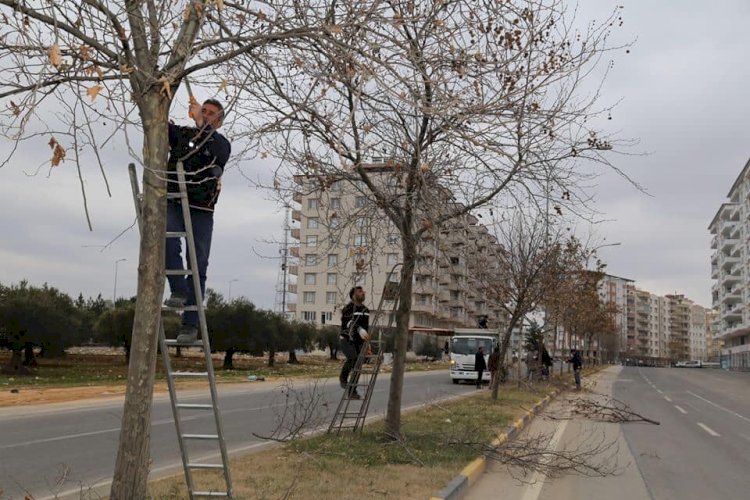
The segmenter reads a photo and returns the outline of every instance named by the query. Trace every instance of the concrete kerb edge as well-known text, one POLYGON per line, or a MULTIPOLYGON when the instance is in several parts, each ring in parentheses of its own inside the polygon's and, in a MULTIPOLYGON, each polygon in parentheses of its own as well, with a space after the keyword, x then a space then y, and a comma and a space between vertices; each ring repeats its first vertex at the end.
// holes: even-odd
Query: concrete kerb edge
MULTIPOLYGON (((442 489, 436 495, 431 497, 430 500, 457 500, 463 497, 473 485, 486 470, 488 451, 463 468, 461 472, 456 476, 442 489)), ((498 435, 490 444, 491 449, 495 449, 513 438, 560 393, 556 388, 542 399, 537 402, 523 417, 518 419, 504 432, 498 435)))

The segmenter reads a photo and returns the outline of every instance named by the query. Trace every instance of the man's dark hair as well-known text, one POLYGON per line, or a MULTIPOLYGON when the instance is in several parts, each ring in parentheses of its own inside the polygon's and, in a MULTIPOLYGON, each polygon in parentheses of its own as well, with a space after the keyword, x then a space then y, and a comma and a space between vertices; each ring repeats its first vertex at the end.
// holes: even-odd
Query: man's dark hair
POLYGON ((364 289, 360 286, 354 286, 356 287, 352 287, 349 292, 349 298, 352 299, 354 294, 356 290, 360 290, 364 289))
POLYGON ((217 100, 212 98, 209 98, 203 102, 204 106, 206 104, 210 104, 216 107, 220 110, 220 120, 223 122, 225 114, 225 111, 223 106, 220 101, 217 100))

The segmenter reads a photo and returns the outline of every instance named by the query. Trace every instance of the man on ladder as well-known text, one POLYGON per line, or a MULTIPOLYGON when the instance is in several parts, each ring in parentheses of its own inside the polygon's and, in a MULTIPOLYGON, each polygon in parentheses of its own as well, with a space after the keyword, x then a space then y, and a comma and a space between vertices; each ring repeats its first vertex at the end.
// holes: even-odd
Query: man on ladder
MULTIPOLYGON (((207 269, 212 237, 214 208, 220 192, 220 178, 231 153, 231 146, 228 140, 216 131, 223 123, 224 111, 222 104, 214 99, 208 99, 201 105, 191 98, 189 115, 195 120, 196 127, 186 127, 169 124, 170 155, 168 165, 169 174, 168 191, 175 193, 180 191, 175 172, 177 162, 182 160, 186 174, 187 189, 200 285, 200 298, 204 296, 207 269)), ((179 308, 196 305, 196 297, 192 277, 183 275, 168 275, 171 297, 165 302, 169 307, 179 308)), ((193 310, 184 311, 177 344, 190 344, 198 340, 198 313, 193 310)), ((184 269, 181 240, 175 238, 166 238, 165 269, 184 269)), ((179 198, 168 200, 167 213, 167 232, 185 232, 185 224, 179 198)))
MULTIPOLYGON (((349 296, 351 300, 342 310, 340 342, 340 347, 346 358, 340 374, 340 383, 342 388, 346 390, 350 374, 356 363, 363 344, 368 340, 369 318, 369 309, 364 305, 365 291, 360 285, 350 289, 349 296)), ((349 397, 356 400, 361 398, 356 389, 356 380, 353 380, 351 386, 349 397)))

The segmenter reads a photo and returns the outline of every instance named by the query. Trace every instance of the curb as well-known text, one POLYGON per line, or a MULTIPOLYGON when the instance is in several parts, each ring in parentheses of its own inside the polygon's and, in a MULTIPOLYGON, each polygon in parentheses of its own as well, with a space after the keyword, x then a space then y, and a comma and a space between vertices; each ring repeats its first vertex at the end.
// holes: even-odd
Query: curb
MULTIPOLYGON (((431 500, 457 500, 463 497, 482 475, 485 472, 487 463, 486 454, 479 457, 463 468, 461 472, 455 477, 442 489, 435 495, 429 498, 431 500)), ((555 389, 542 399, 537 402, 523 417, 518 419, 489 444, 493 449, 499 447, 516 436, 519 432, 559 394, 559 390, 555 389)))

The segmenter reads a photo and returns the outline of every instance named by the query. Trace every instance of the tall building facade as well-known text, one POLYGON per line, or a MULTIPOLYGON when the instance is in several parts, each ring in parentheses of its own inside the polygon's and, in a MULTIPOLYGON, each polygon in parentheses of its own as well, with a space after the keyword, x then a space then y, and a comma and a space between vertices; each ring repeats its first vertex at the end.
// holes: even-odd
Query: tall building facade
MULTIPOLYGON (((289 250, 296 260, 289 272, 297 278, 288 290, 296 296, 296 303, 290 306, 297 319, 322 325, 340 325, 340 311, 349 300, 348 293, 352 286, 364 286, 372 318, 377 317, 379 326, 395 326, 395 303, 392 293, 398 290, 401 269, 402 251, 400 233, 385 214, 376 207, 363 181, 321 180, 315 177, 297 176, 293 200, 297 205, 291 216, 298 227, 291 229, 291 236, 298 243, 289 250)), ((487 253, 497 241, 473 215, 467 215, 427 231, 419 243, 412 287, 412 306, 409 324, 410 330, 436 333, 447 332, 456 327, 476 327, 480 318, 487 317, 488 328, 498 328, 505 324, 503 308, 481 292, 482 288, 475 281, 475 267, 483 260, 474 258, 487 253)), ((391 182, 393 169, 377 165, 368 166, 370 178, 379 183, 391 182)))
POLYGON ((720 206, 709 226, 709 231, 713 236, 711 242, 711 277, 715 282, 712 287, 713 308, 716 312, 718 337, 723 343, 721 354, 722 365, 732 369, 750 369, 750 294, 748 268, 750 260, 747 249, 747 239, 750 235, 750 160, 744 167, 727 194, 727 201, 720 206))
POLYGON ((603 278, 599 283, 599 292, 602 303, 612 312, 614 324, 617 331, 617 342, 615 346, 615 356, 618 357, 619 353, 627 351, 628 343, 628 290, 632 286, 633 280, 605 274, 603 278))

